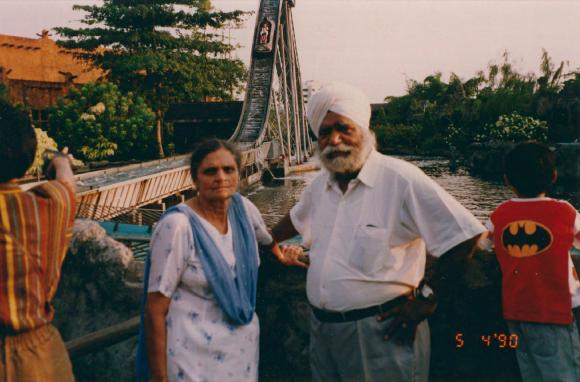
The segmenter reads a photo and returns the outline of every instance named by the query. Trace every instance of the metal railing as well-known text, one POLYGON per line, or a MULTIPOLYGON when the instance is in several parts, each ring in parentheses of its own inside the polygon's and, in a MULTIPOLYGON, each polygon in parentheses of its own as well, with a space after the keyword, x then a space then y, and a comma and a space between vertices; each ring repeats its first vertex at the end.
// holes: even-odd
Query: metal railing
POLYGON ((71 359, 79 358, 83 356, 103 349, 133 337, 138 334, 139 329, 140 317, 135 317, 126 321, 103 329, 75 339, 67 342, 65 345, 71 359))

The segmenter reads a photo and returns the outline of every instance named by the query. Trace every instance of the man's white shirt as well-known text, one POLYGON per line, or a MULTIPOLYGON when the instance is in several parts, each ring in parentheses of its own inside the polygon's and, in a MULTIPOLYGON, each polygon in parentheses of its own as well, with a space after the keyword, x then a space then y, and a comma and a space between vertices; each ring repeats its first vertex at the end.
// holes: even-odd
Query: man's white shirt
POLYGON ((350 182, 344 195, 328 172, 322 171, 303 192, 298 203, 292 208, 290 215, 293 225, 302 236, 304 245, 310 248, 310 264, 307 276, 307 295, 311 304, 322 309, 334 311, 346 311, 381 304, 417 287, 424 275, 427 249, 433 256, 439 256, 455 246, 485 231, 484 226, 468 211, 434 181, 415 166, 407 162, 372 151, 357 177, 350 182))

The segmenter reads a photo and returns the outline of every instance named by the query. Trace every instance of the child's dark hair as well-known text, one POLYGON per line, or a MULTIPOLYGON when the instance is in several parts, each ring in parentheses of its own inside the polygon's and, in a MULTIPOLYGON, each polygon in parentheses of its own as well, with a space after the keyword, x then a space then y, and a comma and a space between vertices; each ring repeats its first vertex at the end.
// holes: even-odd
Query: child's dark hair
POLYGON ((0 164, 0 183, 22 177, 33 162, 35 157, 37 145, 35 132, 26 114, 12 106, 5 101, 0 101, 0 164))
POLYGON ((191 155, 190 167, 192 180, 195 180, 197 176, 197 171, 201 163, 206 156, 220 149, 224 149, 228 151, 233 155, 239 171, 241 164, 241 154, 235 145, 227 141, 218 139, 209 139, 203 141, 196 145, 191 155))
POLYGON ((509 183, 514 187, 518 194, 524 197, 535 197, 548 191, 553 183, 556 169, 555 162, 555 156, 552 150, 545 145, 534 141, 529 141, 518 144, 505 156, 505 175, 509 183))

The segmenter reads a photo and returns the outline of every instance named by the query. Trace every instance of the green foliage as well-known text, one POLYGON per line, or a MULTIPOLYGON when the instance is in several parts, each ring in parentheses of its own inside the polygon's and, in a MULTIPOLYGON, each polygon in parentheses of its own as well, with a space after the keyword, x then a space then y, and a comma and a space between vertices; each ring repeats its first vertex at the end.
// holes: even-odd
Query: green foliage
POLYGON ((528 140, 547 141, 548 126, 546 122, 535 119, 531 117, 523 116, 517 113, 500 116, 497 121, 493 124, 486 125, 479 134, 474 137, 474 142, 480 142, 495 141, 516 143, 528 140))
MULTIPOLYGON (((163 115, 171 103, 205 100, 208 96, 230 101, 241 89, 246 71, 242 61, 226 57, 237 47, 221 39, 220 29, 239 27, 247 13, 241 11, 225 12, 214 11, 209 0, 130 0, 126 1, 104 0, 101 5, 75 5, 73 9, 86 12, 82 22, 88 27, 75 29, 64 27, 54 28, 63 39, 58 43, 69 48, 81 48, 84 52, 80 57, 90 60, 105 71, 109 80, 115 82, 124 91, 132 91, 144 97, 157 117, 157 135, 161 136, 163 115)), ((160 155, 164 155, 161 144, 158 140, 160 155)))
POLYGON ((464 142, 468 140, 468 138, 465 130, 459 128, 452 123, 448 127, 446 135, 444 139, 446 143, 450 149, 455 150, 459 147, 461 147, 464 142))
POLYGON ((403 124, 393 125, 388 124, 386 125, 374 125, 373 129, 376 135, 378 146, 384 149, 388 148, 392 150, 402 150, 415 149, 420 146, 420 139, 421 127, 418 125, 407 125, 403 124))
POLYGON ((580 140, 580 71, 567 76, 569 79, 564 82, 559 92, 555 96, 554 94, 543 97, 537 101, 538 116, 543 119, 549 122, 549 138, 551 141, 558 142, 576 141, 580 140))
MULTIPOLYGON (((387 97, 385 106, 374 118, 373 125, 410 125, 417 126, 420 144, 410 143, 408 147, 423 150, 467 150, 471 143, 488 139, 511 141, 531 138, 556 142, 573 141, 580 138, 580 72, 564 73, 565 62, 555 65, 544 50, 540 64, 540 75, 520 74, 514 68, 506 51, 500 63, 491 64, 472 78, 462 79, 453 73, 446 82, 439 72, 427 77, 421 82, 414 80, 409 81, 406 95, 399 97, 387 97)), ((388 144, 388 140, 383 140, 379 145, 388 144)))
POLYGON ((155 123, 155 115, 147 106, 142 98, 134 96, 131 92, 125 95, 112 83, 88 84, 79 89, 72 88, 67 97, 60 98, 56 106, 49 110, 49 124, 51 133, 61 145, 69 147, 74 156, 84 160, 99 160, 107 158, 118 160, 135 158, 142 159, 148 159, 154 157, 155 148, 152 136, 155 123))

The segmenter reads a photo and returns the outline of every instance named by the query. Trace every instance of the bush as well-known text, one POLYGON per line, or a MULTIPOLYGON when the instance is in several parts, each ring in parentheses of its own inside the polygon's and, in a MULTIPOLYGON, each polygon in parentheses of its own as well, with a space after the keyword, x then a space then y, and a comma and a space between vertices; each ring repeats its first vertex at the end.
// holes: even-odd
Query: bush
POLYGON ((455 151, 459 148, 466 146, 466 143, 469 139, 468 132, 464 129, 457 127, 452 123, 448 125, 447 130, 446 136, 444 138, 445 143, 450 150, 455 151))
POLYGON ((484 126, 481 132, 474 137, 475 142, 484 142, 492 140, 494 141, 515 143, 528 140, 535 140, 543 142, 547 141, 548 135, 548 127, 546 122, 516 113, 500 116, 494 124, 488 124, 484 126))
POLYGON ((418 125, 412 125, 398 124, 394 125, 388 124, 376 125, 372 127, 376 135, 378 148, 382 151, 386 149, 399 149, 416 150, 419 146, 421 142, 421 134, 422 128, 418 125))
POLYGON ((62 146, 68 146, 75 157, 86 160, 101 160, 106 158, 115 160, 138 159, 149 159, 155 157, 155 142, 154 137, 155 115, 147 106, 142 98, 135 96, 130 92, 125 95, 120 92, 116 85, 109 83, 87 84, 78 89, 72 89, 67 96, 59 99, 57 105, 49 110, 49 132, 62 146))

